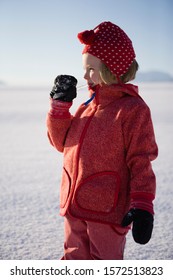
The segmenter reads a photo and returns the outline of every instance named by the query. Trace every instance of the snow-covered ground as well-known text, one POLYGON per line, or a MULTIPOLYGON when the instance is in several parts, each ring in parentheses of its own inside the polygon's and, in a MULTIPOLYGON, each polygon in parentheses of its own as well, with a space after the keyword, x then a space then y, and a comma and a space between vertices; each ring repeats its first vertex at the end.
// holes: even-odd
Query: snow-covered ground
MULTIPOLYGON (((0 259, 12 259, 16 260, 25 259, 38 259, 42 260, 51 259, 58 259, 62 256, 63 248, 63 218, 59 216, 59 184, 61 176, 62 159, 62 155, 56 152, 49 144, 46 134, 45 118, 48 109, 49 91, 45 89, 41 90, 16 90, 5 89, 0 91, 0 129, 1 133, 0 138, 0 259)), ((173 259, 173 142, 173 84, 140 84, 140 90, 141 94, 151 109, 154 123, 156 137, 159 148, 159 158, 152 164, 157 177, 157 197, 155 201, 155 225, 152 240, 146 245, 139 245, 134 242, 130 231, 127 237, 127 242, 125 252, 125 259, 173 259)), ((81 101, 88 99, 87 90, 81 90, 78 94, 78 98, 74 101, 73 112, 81 101)))

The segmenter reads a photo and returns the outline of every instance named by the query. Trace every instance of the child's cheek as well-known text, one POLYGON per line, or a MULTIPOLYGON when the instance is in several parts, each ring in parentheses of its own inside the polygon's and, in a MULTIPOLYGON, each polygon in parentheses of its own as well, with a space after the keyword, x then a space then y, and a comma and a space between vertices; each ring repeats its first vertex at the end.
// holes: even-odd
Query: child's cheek
POLYGON ((99 82, 98 81, 98 78, 96 74, 95 76, 95 73, 91 73, 91 77, 90 75, 92 81, 95 83, 99 82))

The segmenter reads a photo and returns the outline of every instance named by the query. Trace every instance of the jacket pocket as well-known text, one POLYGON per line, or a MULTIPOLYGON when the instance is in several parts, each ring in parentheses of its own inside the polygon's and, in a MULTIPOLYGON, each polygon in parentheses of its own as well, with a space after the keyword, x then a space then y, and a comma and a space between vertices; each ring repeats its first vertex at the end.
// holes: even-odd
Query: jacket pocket
POLYGON ((69 175, 66 169, 63 166, 62 178, 61 182, 60 195, 60 207, 63 208, 64 208, 68 198, 70 191, 71 184, 71 180, 69 175))
POLYGON ((85 179, 78 187, 75 194, 75 201, 79 208, 84 209, 82 210, 98 213, 107 214, 111 212, 115 209, 117 203, 119 190, 120 186, 120 178, 119 176, 116 172, 106 171, 104 172, 97 173, 85 179))

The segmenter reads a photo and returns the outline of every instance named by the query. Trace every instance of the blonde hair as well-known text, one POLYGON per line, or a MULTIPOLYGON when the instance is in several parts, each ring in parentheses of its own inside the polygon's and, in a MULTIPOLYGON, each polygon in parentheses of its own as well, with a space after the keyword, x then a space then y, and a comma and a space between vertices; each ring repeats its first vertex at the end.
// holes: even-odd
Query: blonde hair
MULTIPOLYGON (((118 82, 116 77, 109 69, 104 63, 101 64, 100 75, 102 82, 108 85, 117 83, 118 82)), ((139 68, 139 66, 136 60, 134 59, 127 72, 121 76, 120 75, 120 79, 122 83, 126 83, 134 79, 139 68)))

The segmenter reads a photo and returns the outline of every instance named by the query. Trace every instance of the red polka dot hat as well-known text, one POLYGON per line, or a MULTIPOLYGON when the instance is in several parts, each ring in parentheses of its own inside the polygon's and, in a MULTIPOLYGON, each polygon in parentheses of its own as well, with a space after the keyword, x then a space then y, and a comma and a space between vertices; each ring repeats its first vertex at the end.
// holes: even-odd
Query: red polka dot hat
POLYGON ((85 44, 82 54, 87 52, 98 58, 105 63, 112 73, 118 77, 119 77, 126 73, 135 58, 135 54, 132 43, 130 39, 127 35, 121 28, 114 24, 110 22, 103 22, 92 30, 88 30, 78 33, 78 38, 81 43, 85 44))

